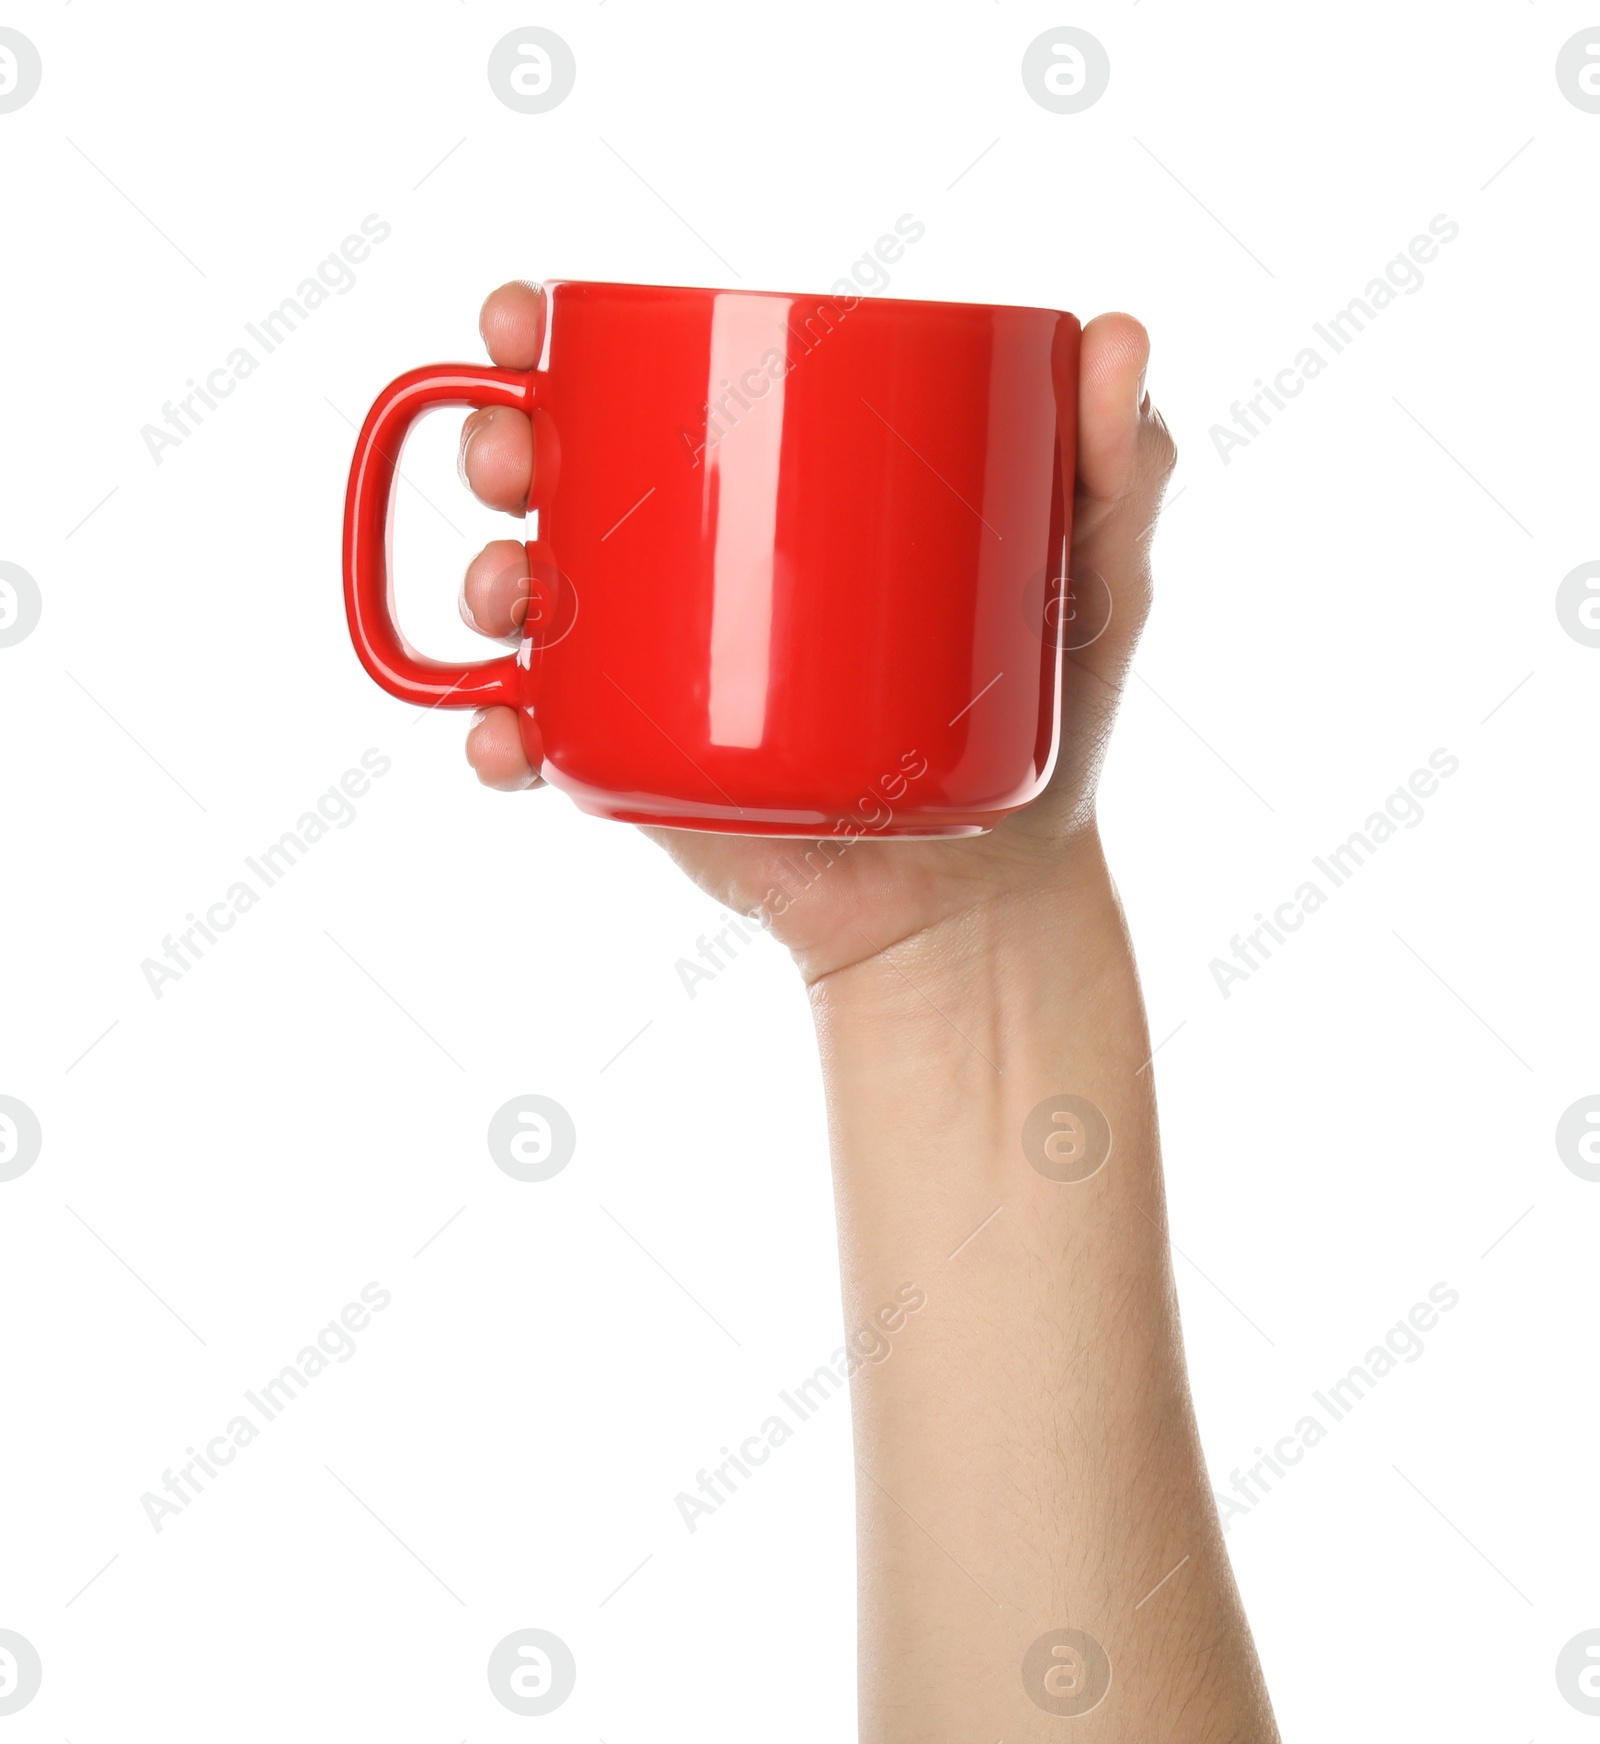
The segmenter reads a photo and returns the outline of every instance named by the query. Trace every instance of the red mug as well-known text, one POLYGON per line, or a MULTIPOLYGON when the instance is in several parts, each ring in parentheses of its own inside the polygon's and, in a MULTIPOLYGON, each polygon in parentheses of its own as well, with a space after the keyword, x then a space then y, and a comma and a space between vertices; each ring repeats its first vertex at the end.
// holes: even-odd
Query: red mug
POLYGON ((515 708, 530 764, 587 812, 616 820, 745 834, 975 835, 1039 794, 1056 759, 1062 660, 1059 620, 1074 489, 1079 322, 1068 313, 1032 308, 549 280, 543 357, 530 371, 450 364, 414 370, 385 387, 366 418, 351 466, 344 531, 345 597, 352 639, 366 671, 393 696, 424 706, 515 708), (390 498, 402 441, 418 414, 437 405, 515 406, 534 424, 529 606, 517 652, 470 665, 435 662, 411 648, 394 619, 387 550, 390 498))

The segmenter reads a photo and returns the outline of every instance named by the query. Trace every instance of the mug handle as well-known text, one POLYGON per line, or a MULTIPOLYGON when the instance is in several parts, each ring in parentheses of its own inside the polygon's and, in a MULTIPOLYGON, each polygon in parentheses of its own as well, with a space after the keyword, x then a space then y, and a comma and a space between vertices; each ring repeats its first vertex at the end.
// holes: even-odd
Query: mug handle
POLYGON ((518 655, 512 654, 468 665, 439 662, 417 653, 405 639, 395 619, 388 546, 393 484, 404 439, 418 416, 435 406, 508 406, 530 413, 538 395, 538 373, 469 365, 435 365, 413 370, 395 379, 377 396, 360 433, 352 462, 346 498, 343 555, 345 602, 352 643, 368 674, 393 697, 427 707, 471 708, 518 705, 518 655))

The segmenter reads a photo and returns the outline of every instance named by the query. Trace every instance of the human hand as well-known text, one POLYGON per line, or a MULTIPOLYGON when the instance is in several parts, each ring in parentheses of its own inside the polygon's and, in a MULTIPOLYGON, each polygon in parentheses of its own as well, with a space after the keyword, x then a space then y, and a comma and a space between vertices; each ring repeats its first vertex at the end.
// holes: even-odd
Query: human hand
MULTIPOLYGON (((1088 645, 1067 651, 1059 760, 1044 794, 982 836, 941 840, 829 840, 829 853, 806 858, 807 842, 651 827, 647 831, 707 893, 737 913, 757 916, 792 953, 809 983, 977 909, 1070 885, 1079 845, 1094 838, 1094 791, 1123 684, 1150 601, 1149 542, 1176 450, 1143 385, 1149 348, 1145 329, 1129 315, 1107 314, 1087 323, 1081 339, 1078 473, 1071 568, 1075 586, 1092 590, 1097 623, 1101 580, 1110 594, 1109 622, 1088 645)), ((476 496, 489 506, 522 515, 537 459, 530 420, 521 411, 503 407, 474 411, 462 427, 461 472, 476 496)), ((465 621, 487 637, 517 640, 528 594, 527 552, 518 540, 496 540, 468 565, 460 604, 465 621)), ((542 290, 513 282, 493 292, 483 306, 479 327, 495 365, 530 369, 541 352, 545 314, 542 290)), ((466 755, 483 783, 515 791, 544 784, 525 757, 514 710, 486 710, 469 732, 466 755)))

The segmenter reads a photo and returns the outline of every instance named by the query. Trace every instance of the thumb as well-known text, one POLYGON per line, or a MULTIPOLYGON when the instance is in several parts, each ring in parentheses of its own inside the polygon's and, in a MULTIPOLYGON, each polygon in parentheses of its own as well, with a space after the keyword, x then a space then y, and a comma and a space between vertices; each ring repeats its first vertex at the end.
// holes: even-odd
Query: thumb
POLYGON ((1078 478, 1072 560, 1076 649, 1069 644, 1069 656, 1113 688, 1118 688, 1149 609, 1151 589, 1149 548, 1162 497, 1176 460, 1176 446, 1144 388, 1150 348, 1146 329, 1130 315, 1116 313, 1099 316, 1083 329, 1080 358, 1078 478))

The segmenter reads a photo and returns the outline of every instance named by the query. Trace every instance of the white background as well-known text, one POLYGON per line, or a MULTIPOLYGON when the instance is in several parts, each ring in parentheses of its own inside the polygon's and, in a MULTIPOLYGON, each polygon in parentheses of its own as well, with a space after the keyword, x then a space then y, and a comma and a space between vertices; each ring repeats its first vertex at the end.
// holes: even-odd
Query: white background
MULTIPOLYGON (((1596 551, 1593 321, 1600 121, 1562 98, 1554 57, 1600 10, 1553 0, 1398 7, 970 4, 694 8, 610 2, 158 9, 35 1, 6 10, 43 57, 39 95, 0 122, 4 416, 0 429, 0 554, 39 582, 40 628, 0 654, 5 893, 0 1083, 43 1123, 40 1162, 0 1190, 1 1623, 35 1643, 46 1681, 7 1740, 283 1738, 809 1739, 852 1735, 854 1618, 847 1406, 827 1408, 691 1538, 672 1500, 841 1342, 822 1106, 804 997, 766 939, 690 1002, 673 967, 718 915, 645 840, 545 795, 481 793, 461 760, 462 717, 407 710, 367 682, 347 645, 337 564, 349 423, 402 367, 479 354, 478 302, 505 278, 541 275, 822 290, 908 211, 927 231, 893 272, 897 294, 1136 311, 1155 336, 1150 383, 1184 451, 1157 545, 1160 596, 1110 760, 1101 807, 1151 1006, 1186 1336, 1207 1452, 1219 1491, 1442 1279, 1461 1303, 1228 1537, 1286 1737, 1593 1738, 1555 1686, 1560 1646, 1600 1622, 1594 1495, 1595 1185, 1561 1165, 1554 1123, 1599 1084, 1594 924, 1597 651, 1562 632, 1556 584, 1596 551), (336 1364, 158 1536, 139 1502, 373 1279, 394 1299, 336 1364), (1461 769, 1264 969, 1223 999, 1207 966, 1442 746, 1461 769), (373 746, 394 764, 338 829, 158 1001, 139 968, 373 746), (374 212, 393 235, 199 430, 155 465, 139 433, 374 212), (1443 212, 1461 235, 1265 432, 1224 464, 1207 432, 1443 212), (490 1647, 525 1625, 556 1631, 577 1654, 577 1693, 538 1723, 505 1712, 484 1678, 490 1647), (512 1182, 487 1155, 488 1117, 521 1092, 555 1096, 578 1122, 577 1159, 545 1185, 512 1182), (1076 117, 1036 106, 1018 75, 1026 44, 1062 22, 1092 30, 1111 55, 1108 95, 1076 117), (577 55, 576 91, 546 116, 514 114, 485 79, 493 43, 528 22, 559 31, 577 55)), ((439 416, 412 445, 397 532, 411 634, 439 656, 476 647, 453 611, 467 555, 510 524, 472 505, 453 477, 455 421, 439 416)))

